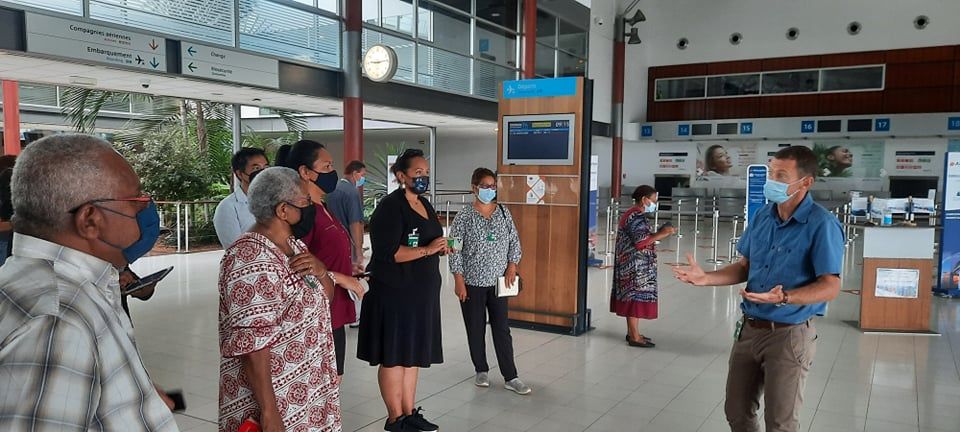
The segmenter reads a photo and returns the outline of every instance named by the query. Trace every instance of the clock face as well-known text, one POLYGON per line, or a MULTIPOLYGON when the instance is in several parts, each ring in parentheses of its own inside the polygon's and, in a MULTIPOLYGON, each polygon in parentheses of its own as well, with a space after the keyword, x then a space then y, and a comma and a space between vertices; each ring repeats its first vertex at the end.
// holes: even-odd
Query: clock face
POLYGON ((368 49, 364 56, 363 63, 363 67, 364 71, 371 80, 378 82, 385 82, 391 80, 395 73, 397 68, 397 58, 393 49, 383 45, 374 45, 368 49))

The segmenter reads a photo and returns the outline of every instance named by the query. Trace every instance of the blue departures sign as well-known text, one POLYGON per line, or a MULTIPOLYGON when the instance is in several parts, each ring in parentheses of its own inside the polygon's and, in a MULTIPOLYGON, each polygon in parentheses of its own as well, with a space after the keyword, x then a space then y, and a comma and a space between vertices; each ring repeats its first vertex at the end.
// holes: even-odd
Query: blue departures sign
POLYGON ((755 164, 748 167, 748 178, 746 194, 747 196, 747 213, 745 218, 747 225, 754 214, 766 205, 767 201, 764 195, 763 190, 765 184, 768 176, 768 167, 764 165, 755 164))
POLYGON ((509 99, 547 97, 570 96, 575 96, 577 91, 577 77, 563 77, 561 78, 551 78, 524 80, 503 81, 503 99, 509 99))

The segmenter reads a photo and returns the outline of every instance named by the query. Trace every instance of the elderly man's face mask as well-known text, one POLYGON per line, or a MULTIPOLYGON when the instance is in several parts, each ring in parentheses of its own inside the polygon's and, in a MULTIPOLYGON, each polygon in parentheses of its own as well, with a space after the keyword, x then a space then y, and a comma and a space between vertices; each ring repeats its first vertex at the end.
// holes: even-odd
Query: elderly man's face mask
MULTIPOLYGON (((155 203, 150 196, 140 196, 132 198, 106 199, 100 199, 91 201, 84 204, 92 205, 107 213, 135 220, 139 230, 139 238, 128 246, 121 246, 100 238, 100 241, 112 247, 120 250, 127 263, 132 263, 150 251, 155 244, 159 236, 160 221, 155 203), (111 208, 104 204, 113 202, 132 202, 145 204, 136 214, 130 215, 111 208)), ((74 214, 82 205, 70 211, 74 214)))

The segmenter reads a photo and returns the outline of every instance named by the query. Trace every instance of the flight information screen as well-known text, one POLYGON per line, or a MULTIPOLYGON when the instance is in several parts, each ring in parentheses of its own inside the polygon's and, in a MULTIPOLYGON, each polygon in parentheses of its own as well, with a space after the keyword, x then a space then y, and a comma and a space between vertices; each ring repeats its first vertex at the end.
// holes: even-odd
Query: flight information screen
POLYGON ((505 116, 505 149, 504 162, 510 164, 572 164, 573 135, 571 118, 554 117, 556 118, 538 119, 518 118, 513 120, 505 116))

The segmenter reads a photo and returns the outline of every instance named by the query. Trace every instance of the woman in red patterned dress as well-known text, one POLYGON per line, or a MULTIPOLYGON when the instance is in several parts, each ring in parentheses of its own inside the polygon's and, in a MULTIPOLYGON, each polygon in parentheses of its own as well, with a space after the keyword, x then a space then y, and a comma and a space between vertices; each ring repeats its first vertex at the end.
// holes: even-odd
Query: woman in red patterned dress
POLYGON ((250 209, 258 222, 227 249, 221 263, 219 282, 220 299, 219 324, 221 359, 220 372, 219 423, 221 432, 235 432, 245 419, 251 418, 259 422, 264 432, 341 432, 340 400, 328 299, 337 281, 293 234, 313 223, 313 217, 304 217, 305 209, 312 206, 305 186, 295 170, 275 166, 261 172, 249 187, 250 209))

